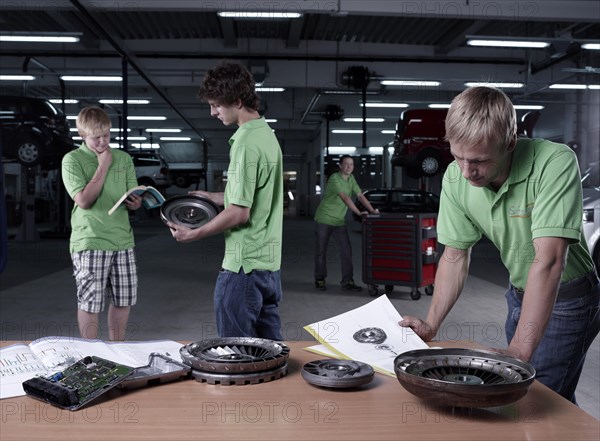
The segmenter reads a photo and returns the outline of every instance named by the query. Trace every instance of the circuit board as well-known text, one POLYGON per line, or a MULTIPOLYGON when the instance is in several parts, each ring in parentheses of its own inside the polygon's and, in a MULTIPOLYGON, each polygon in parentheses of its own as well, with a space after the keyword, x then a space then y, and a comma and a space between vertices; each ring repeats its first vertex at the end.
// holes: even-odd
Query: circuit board
POLYGON ((48 376, 35 377, 22 383, 26 394, 59 407, 71 410, 76 410, 85 405, 110 389, 116 386, 134 372, 134 368, 116 363, 96 356, 87 356, 73 364, 64 370, 48 376))

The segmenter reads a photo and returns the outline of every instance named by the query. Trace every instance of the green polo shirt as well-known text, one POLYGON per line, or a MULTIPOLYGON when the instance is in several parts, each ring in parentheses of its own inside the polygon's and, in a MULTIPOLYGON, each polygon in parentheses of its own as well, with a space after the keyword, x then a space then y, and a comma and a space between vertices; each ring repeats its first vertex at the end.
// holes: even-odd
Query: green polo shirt
POLYGON ((242 124, 230 139, 230 162, 227 174, 227 182, 224 194, 225 208, 231 204, 250 208, 249 222, 224 232, 225 240, 225 254, 222 266, 226 269, 238 273, 241 267, 246 274, 255 269, 273 271, 280 270, 282 245, 283 197, 283 169, 281 148, 272 130, 263 117, 242 124))
POLYGON ((339 193, 344 193, 351 198, 362 192, 353 175, 349 175, 345 180, 340 172, 336 172, 330 176, 326 186, 325 193, 315 213, 315 221, 322 224, 334 226, 341 226, 345 225, 345 218, 348 208, 344 202, 339 196, 339 193))
POLYGON ((571 280, 590 272, 594 265, 587 249, 582 226, 582 193, 578 163, 574 152, 566 146, 539 139, 522 139, 517 142, 508 179, 496 193, 488 187, 480 188, 472 186, 463 177, 455 161, 451 164, 444 175, 437 229, 439 243, 459 249, 468 249, 484 235, 488 237, 500 251, 502 261, 510 273, 511 283, 521 289, 525 288, 528 272, 535 256, 532 239, 543 237, 559 237, 569 239, 570 243, 566 266, 562 276, 562 283, 571 280))
MULTIPOLYGON (((135 171, 131 157, 126 153, 117 149, 111 149, 112 161, 108 171, 108 175, 99 196, 90 208, 84 209, 74 204, 71 215, 71 222, 70 253, 88 250, 117 251, 128 249, 134 247, 134 239, 127 208, 123 205, 116 210, 111 216, 107 215, 109 210, 127 190, 137 185, 135 171)), ((65 155, 62 161, 62 177, 64 185, 68 193, 73 199, 87 184, 93 177, 98 165, 97 155, 82 143, 79 149, 72 151, 65 155)))

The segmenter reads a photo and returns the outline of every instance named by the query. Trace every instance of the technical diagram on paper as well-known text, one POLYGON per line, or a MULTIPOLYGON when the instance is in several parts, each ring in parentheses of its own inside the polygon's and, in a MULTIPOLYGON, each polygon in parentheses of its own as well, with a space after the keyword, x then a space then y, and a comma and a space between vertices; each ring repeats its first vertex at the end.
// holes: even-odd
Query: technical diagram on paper
MULTIPOLYGON (((370 364, 374 369, 382 373, 394 376, 394 360, 397 355, 407 351, 428 348, 428 346, 412 329, 400 327, 397 323, 403 319, 385 294, 378 298, 363 306, 331 318, 305 326, 306 330, 318 340, 325 348, 330 350, 336 357, 360 361, 370 364)), ((327 353, 318 345, 307 349, 313 352, 327 353)))

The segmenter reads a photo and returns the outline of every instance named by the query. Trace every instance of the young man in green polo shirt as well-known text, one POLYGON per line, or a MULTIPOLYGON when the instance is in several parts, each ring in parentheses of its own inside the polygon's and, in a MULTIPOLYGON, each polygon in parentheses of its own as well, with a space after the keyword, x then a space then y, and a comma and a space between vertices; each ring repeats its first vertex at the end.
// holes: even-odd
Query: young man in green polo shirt
POLYGON ((137 210, 141 207, 142 197, 132 194, 111 216, 107 213, 126 191, 138 185, 131 156, 121 150, 109 148, 111 121, 105 111, 97 107, 86 107, 80 111, 76 121, 78 132, 84 141, 78 149, 66 154, 62 161, 62 179, 67 192, 75 202, 71 216, 70 250, 77 290, 78 306, 78 324, 82 338, 94 339, 98 338, 99 314, 104 310, 106 296, 110 299, 108 314, 108 328, 110 340, 124 340, 131 306, 136 304, 138 283, 133 234, 129 219, 128 210, 137 210))
POLYGON ((282 237, 283 205, 283 182, 282 153, 278 142, 272 130, 258 112, 259 101, 251 73, 241 64, 225 62, 207 72, 199 92, 199 97, 210 105, 211 115, 221 120, 224 125, 235 125, 240 126, 230 139, 230 163, 228 169, 228 179, 224 193, 196 191, 192 193, 206 197, 225 208, 214 219, 203 226, 194 230, 168 223, 174 238, 179 242, 190 242, 223 232, 225 237, 225 255, 215 288, 214 299, 217 330, 220 337, 257 337, 282 341, 281 324, 278 309, 282 296, 280 276, 282 237))
POLYGON ((352 251, 345 220, 346 213, 349 208, 359 216, 368 213, 359 211, 351 197, 356 196, 365 208, 372 213, 378 213, 364 196, 353 175, 354 161, 350 155, 344 155, 340 159, 338 172, 332 174, 328 180, 323 198, 316 210, 315 219, 316 224, 315 231, 316 240, 315 261, 315 287, 320 290, 326 290, 327 269, 326 264, 326 255, 329 239, 332 235, 336 241, 339 249, 342 273, 341 285, 344 290, 360 291, 361 287, 355 284, 353 277, 352 251))
POLYGON ((599 302, 600 286, 582 231, 582 193, 579 169, 575 153, 566 146, 539 139, 517 139, 515 110, 507 96, 496 88, 476 87, 464 91, 453 100, 446 119, 446 133, 455 161, 448 168, 444 176, 437 228, 439 241, 446 246, 435 277, 435 290, 426 320, 406 316, 399 325, 412 328, 426 341, 431 340, 439 330, 444 319, 458 299, 467 277, 471 248, 484 234, 495 244, 510 275, 510 284, 506 293, 508 312, 505 326, 508 348, 498 351, 531 363, 536 368, 536 379, 575 403, 575 391, 588 348, 600 330, 599 302))

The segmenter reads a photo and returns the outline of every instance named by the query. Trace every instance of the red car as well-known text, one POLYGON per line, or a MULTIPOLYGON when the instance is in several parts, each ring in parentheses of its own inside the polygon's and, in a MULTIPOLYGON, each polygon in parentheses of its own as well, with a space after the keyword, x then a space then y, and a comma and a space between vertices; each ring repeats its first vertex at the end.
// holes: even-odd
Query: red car
MULTIPOLYGON (((450 145, 445 139, 445 120, 447 113, 447 109, 416 109, 404 111, 398 122, 394 142, 394 153, 391 160, 393 165, 404 167, 409 177, 416 178, 433 176, 444 171, 453 160, 450 150, 450 145)), ((527 112, 518 124, 518 136, 532 137, 533 129, 540 115, 539 111, 527 112)))

